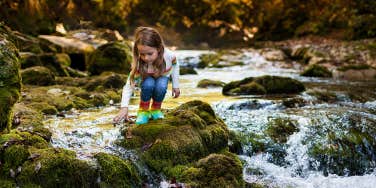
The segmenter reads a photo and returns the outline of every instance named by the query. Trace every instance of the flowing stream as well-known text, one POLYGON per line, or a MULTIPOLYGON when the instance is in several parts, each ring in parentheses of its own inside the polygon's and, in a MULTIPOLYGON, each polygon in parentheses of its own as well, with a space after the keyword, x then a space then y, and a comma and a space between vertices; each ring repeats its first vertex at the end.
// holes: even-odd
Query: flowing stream
MULTIPOLYGON (((346 168, 341 171, 341 175, 333 174, 333 165, 323 165, 323 161, 314 158, 310 154, 315 146, 326 146, 341 147, 330 142, 326 133, 331 132, 337 137, 347 136, 350 126, 365 130, 376 127, 376 82, 358 82, 342 81, 331 79, 311 78, 299 76, 299 64, 293 63, 282 63, 266 61, 257 51, 250 49, 239 50, 231 56, 231 60, 244 62, 244 65, 221 68, 214 68, 196 69, 199 75, 181 75, 181 97, 174 99, 170 96, 172 91, 168 91, 163 108, 173 108, 190 100, 201 100, 210 103, 217 114, 225 121, 229 128, 246 138, 239 156, 244 163, 244 180, 249 183, 257 183, 266 185, 270 187, 313 187, 317 188, 326 187, 335 188, 352 187, 370 188, 376 186, 376 156, 374 143, 367 143, 366 138, 360 138, 366 147, 362 152, 367 154, 359 158, 366 160, 356 173, 346 168), (227 83, 231 81, 240 80, 247 77, 254 77, 264 75, 271 75, 291 77, 304 83, 308 90, 333 91, 336 102, 321 102, 307 91, 297 96, 304 104, 288 108, 282 103, 286 96, 236 96, 228 97, 221 94, 222 88, 196 88, 197 83, 203 79, 219 80, 227 83), (279 119, 291 121, 296 126, 297 130, 288 136, 285 143, 275 143, 265 136, 265 131, 270 123, 279 119), (349 90, 358 90, 362 94, 367 93, 370 99, 363 102, 352 102, 349 90), (256 145, 251 140, 257 137, 257 143, 262 143, 266 148, 256 151, 256 145)), ((52 143, 56 147, 61 147, 76 151, 79 158, 89 160, 97 152, 113 153, 136 163, 146 176, 152 180, 153 176, 142 164, 138 164, 137 155, 115 145, 114 141, 122 136, 119 131, 120 127, 112 125, 112 119, 118 111, 118 106, 115 105, 75 112, 65 118, 57 117, 52 117, 43 122, 53 133, 52 143)), ((195 66, 199 61, 198 56, 208 51, 176 51, 182 66, 195 66)), ((131 100, 130 114, 135 116, 138 102, 136 97, 131 100)), ((372 140, 376 140, 375 135, 371 134, 372 140)), ((334 159, 327 159, 323 156, 324 161, 329 161, 334 159)))

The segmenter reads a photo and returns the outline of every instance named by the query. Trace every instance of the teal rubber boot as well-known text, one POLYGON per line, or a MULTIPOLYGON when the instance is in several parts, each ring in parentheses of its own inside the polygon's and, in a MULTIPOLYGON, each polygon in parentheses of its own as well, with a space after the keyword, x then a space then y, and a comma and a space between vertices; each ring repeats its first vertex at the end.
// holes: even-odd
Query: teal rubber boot
POLYGON ((138 111, 137 116, 136 123, 135 121, 136 125, 138 125, 144 124, 148 123, 149 117, 150 119, 150 115, 149 111, 145 111, 142 110, 138 111))
POLYGON ((162 119, 164 118, 164 115, 160 109, 156 110, 151 110, 150 113, 153 120, 162 119))

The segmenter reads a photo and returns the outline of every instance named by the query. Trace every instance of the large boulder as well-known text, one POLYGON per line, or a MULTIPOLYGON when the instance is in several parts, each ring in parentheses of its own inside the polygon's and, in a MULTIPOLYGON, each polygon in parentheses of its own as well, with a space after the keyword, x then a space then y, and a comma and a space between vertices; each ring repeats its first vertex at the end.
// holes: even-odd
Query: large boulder
POLYGON ((91 54, 89 61, 87 65, 87 70, 93 75, 98 75, 106 71, 110 71, 124 74, 128 74, 131 70, 132 54, 130 45, 126 43, 122 42, 113 42, 106 44, 99 47, 91 54))
POLYGON ((18 51, 13 44, 9 41, 0 33, 0 132, 7 128, 10 129, 12 120, 12 110, 13 106, 18 100, 20 95, 21 83, 20 69, 19 56, 18 51))
POLYGON ((266 75, 268 76, 255 77, 257 78, 249 77, 239 81, 234 81, 227 84, 223 87, 222 93, 225 95, 244 95, 257 94, 255 95, 264 94, 294 94, 299 93, 305 90, 304 85, 300 82, 291 78, 285 77, 276 76, 272 76, 266 75))
MULTIPOLYGON (((205 174, 207 172, 211 174, 210 178, 214 183, 217 178, 224 184, 231 186, 237 187, 242 184, 241 172, 242 167, 236 155, 229 157, 219 155, 207 156, 214 153, 220 153, 228 150, 228 145, 229 131, 223 121, 216 116, 209 104, 199 101, 190 101, 174 109, 167 113, 165 118, 161 120, 151 121, 147 124, 132 128, 133 139, 122 140, 120 144, 125 147, 131 149, 135 149, 140 152, 141 157, 150 168, 156 172, 165 174, 169 178, 177 178, 178 181, 189 182, 196 181, 201 183, 206 181, 205 177, 198 174, 192 179, 188 172, 184 175, 183 171, 192 168, 197 168, 205 174), (219 161, 216 167, 210 167, 212 161, 219 161), (227 171, 230 163, 234 170, 227 171), (224 177, 231 177, 229 180, 224 177), (205 159, 198 161, 203 158, 205 159)), ((205 187, 204 184, 200 187, 205 187)), ((213 185, 209 182, 206 183, 213 185)))

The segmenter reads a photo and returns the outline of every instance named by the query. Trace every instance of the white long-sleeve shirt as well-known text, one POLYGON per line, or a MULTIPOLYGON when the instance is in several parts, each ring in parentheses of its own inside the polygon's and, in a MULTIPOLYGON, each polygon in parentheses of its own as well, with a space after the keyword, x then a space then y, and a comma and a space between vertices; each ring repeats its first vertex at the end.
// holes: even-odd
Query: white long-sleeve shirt
MULTIPOLYGON (((172 87, 175 88, 179 88, 179 64, 175 55, 172 51, 166 48, 164 48, 164 60, 166 64, 166 70, 163 74, 163 76, 172 77, 172 87)), ((130 99, 134 91, 134 87, 131 86, 130 81, 130 77, 129 75, 126 83, 123 88, 122 95, 121 103, 121 107, 128 107, 130 99)), ((138 82, 137 86, 141 84, 141 77, 140 76, 138 82)), ((135 79, 135 83, 137 83, 136 78, 135 79)))

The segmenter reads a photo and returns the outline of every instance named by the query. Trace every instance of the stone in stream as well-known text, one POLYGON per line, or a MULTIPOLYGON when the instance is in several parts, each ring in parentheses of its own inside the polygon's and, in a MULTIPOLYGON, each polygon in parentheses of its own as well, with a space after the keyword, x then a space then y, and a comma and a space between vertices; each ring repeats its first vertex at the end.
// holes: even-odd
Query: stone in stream
POLYGON ((271 94, 297 94, 305 90, 305 86, 300 82, 291 78, 285 77, 276 76, 272 76, 266 75, 268 76, 254 77, 249 77, 239 81, 234 81, 227 84, 223 87, 222 92, 225 95, 250 95, 271 94))

